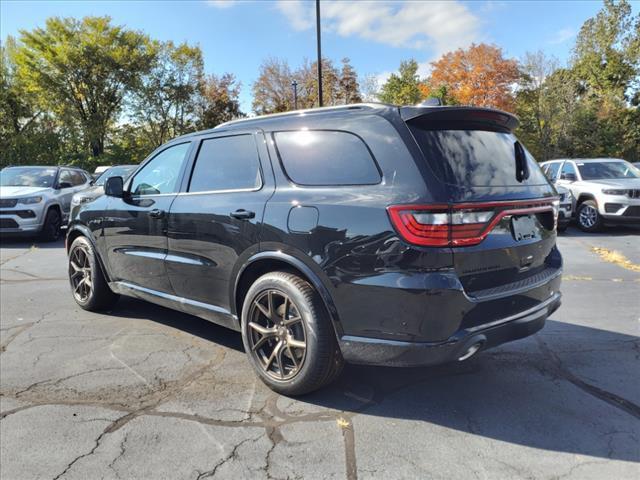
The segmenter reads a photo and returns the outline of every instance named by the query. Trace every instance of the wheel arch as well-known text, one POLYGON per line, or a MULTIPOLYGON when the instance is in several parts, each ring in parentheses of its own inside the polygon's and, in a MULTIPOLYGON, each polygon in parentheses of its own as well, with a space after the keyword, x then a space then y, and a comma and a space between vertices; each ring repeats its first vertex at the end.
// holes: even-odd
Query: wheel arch
POLYGON ((277 251, 259 252, 249 258, 237 274, 232 293, 230 304, 240 322, 243 302, 250 287, 261 275, 273 271, 286 271, 296 274, 310 283, 318 292, 330 317, 336 336, 341 336, 342 329, 334 302, 329 290, 316 272, 301 260, 291 255, 277 251))
POLYGON ((595 197, 592 193, 588 193, 584 192, 586 193, 581 193, 578 197, 576 201, 576 209, 577 211, 577 207, 585 201, 588 200, 594 200, 597 206, 598 203, 595 197))
POLYGON ((68 254, 72 244, 78 237, 83 236, 91 243, 97 259, 107 282, 110 282, 110 274, 100 254, 94 237, 91 231, 87 226, 80 224, 74 224, 69 226, 65 240, 65 249, 67 254, 68 254))

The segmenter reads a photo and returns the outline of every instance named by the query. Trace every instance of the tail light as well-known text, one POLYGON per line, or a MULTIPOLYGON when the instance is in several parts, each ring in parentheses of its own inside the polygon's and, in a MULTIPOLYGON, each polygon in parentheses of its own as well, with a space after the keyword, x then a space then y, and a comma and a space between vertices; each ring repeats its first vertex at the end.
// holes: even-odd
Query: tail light
POLYGON ((553 215, 553 221, 549 223, 548 228, 556 230, 557 225, 558 201, 555 197, 548 200, 533 201, 529 200, 513 202, 470 203, 445 205, 398 205, 388 207, 389 216, 397 232, 408 242, 416 245, 441 247, 452 246, 469 246, 481 243, 500 220, 507 215, 524 215, 537 213, 548 212, 553 215))

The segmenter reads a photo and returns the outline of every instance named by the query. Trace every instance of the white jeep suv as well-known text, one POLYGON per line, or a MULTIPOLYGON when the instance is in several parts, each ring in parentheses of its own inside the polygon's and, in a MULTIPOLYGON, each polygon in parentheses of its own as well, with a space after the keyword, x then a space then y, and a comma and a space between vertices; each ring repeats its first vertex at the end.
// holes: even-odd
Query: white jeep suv
POLYGON ((549 177, 556 185, 565 187, 571 191, 574 203, 574 210, 577 224, 583 231, 592 232, 600 230, 604 224, 610 225, 631 224, 640 225, 640 170, 625 160, 609 158, 598 158, 596 159, 561 159, 544 162, 540 165, 549 177))
POLYGON ((66 224, 69 215, 71 199, 75 193, 87 188, 91 185, 91 176, 83 170, 70 167, 19 166, 3 168, 0 172, 0 234, 40 234, 44 240, 52 241, 59 238, 61 225, 66 224))

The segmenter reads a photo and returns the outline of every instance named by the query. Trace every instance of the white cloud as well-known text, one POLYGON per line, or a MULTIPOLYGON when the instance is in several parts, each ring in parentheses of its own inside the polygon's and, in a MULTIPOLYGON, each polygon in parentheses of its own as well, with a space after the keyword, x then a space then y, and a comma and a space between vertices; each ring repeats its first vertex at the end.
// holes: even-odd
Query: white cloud
MULTIPOLYGON (((396 47, 405 47, 430 51, 432 57, 437 57, 445 52, 467 46, 478 38, 480 21, 466 6, 456 1, 415 2, 411 1, 344 1, 328 0, 321 3, 321 15, 323 28, 344 37, 353 36, 396 47)), ((315 3, 298 0, 280 0, 276 6, 285 15, 294 29, 299 31, 312 28, 315 23, 315 3)))
POLYGON ((211 6, 222 9, 230 8, 230 7, 234 6, 235 0, 207 0, 206 3, 211 6))
POLYGON ((560 44, 565 42, 571 39, 576 35, 576 31, 571 27, 567 27, 559 30, 554 35, 548 42, 550 44, 560 44))

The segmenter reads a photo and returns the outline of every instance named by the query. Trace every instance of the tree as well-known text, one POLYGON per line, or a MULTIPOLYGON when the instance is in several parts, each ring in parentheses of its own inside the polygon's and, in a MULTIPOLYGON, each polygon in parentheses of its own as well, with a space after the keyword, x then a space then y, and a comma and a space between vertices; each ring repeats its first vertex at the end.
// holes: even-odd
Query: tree
POLYGON ((276 58, 269 58, 261 63, 259 76, 252 88, 253 93, 253 97, 252 107, 256 114, 265 114, 289 111, 293 108, 293 92, 291 84, 294 78, 287 62, 276 58))
POLYGON ((605 0, 604 6, 595 17, 587 20, 582 26, 578 35, 573 55, 573 68, 577 75, 583 82, 588 92, 609 102, 632 101, 637 105, 640 101, 639 93, 640 85, 640 13, 634 19, 630 3, 625 0, 617 1, 605 0))
POLYGON ((0 168, 9 165, 17 165, 25 163, 57 163, 61 146, 61 142, 52 120, 48 114, 37 107, 34 97, 27 90, 16 74, 16 66, 14 61, 17 44, 14 38, 8 37, 4 45, 0 45, 0 153, 0 168))
POLYGON ((401 62, 398 74, 393 73, 381 88, 379 98, 382 102, 399 105, 413 105, 419 102, 423 98, 420 88, 421 83, 417 73, 418 65, 416 61, 412 59, 410 60, 401 62))
POLYGON ((480 44, 473 44, 466 50, 461 49, 445 54, 438 60, 431 64, 433 68, 428 82, 431 87, 436 89, 444 85, 447 89, 448 94, 461 104, 497 108, 512 111, 514 102, 513 85, 519 80, 520 76, 517 62, 512 59, 505 59, 500 48, 494 45, 480 44))
POLYGON ((170 42, 156 44, 157 55, 149 72, 142 77, 139 87, 133 92, 131 115, 143 131, 144 138, 148 140, 149 150, 156 148, 172 138, 194 130, 196 122, 195 116, 197 105, 197 97, 204 77, 202 53, 199 47, 192 47, 184 43, 177 46, 170 42))
POLYGON ((240 109, 239 95, 240 91, 240 85, 233 74, 226 73, 219 77, 215 75, 210 75, 204 78, 200 86, 200 91, 197 106, 197 129, 203 129, 212 128, 224 122, 245 116, 240 109))
POLYGON ((81 20, 72 19, 48 18, 45 27, 21 32, 21 43, 15 55, 18 75, 28 91, 36 96, 40 105, 54 114, 59 120, 79 129, 82 133, 84 142, 94 156, 100 156, 104 151, 106 138, 123 106, 126 93, 138 86, 142 75, 150 69, 155 53, 153 46, 146 35, 112 25, 109 17, 86 17, 81 20))
MULTIPOLYGON (((319 106, 318 89, 317 62, 309 63, 306 59, 302 66, 293 73, 298 83, 298 108, 313 108, 319 106)), ((333 106, 341 103, 340 80, 339 73, 330 59, 322 58, 323 102, 323 106, 333 106)))
POLYGON ((339 87, 338 100, 345 104, 349 104, 362 102, 362 99, 358 82, 357 75, 353 67, 351 66, 349 58, 342 58, 342 67, 339 79, 339 87))

